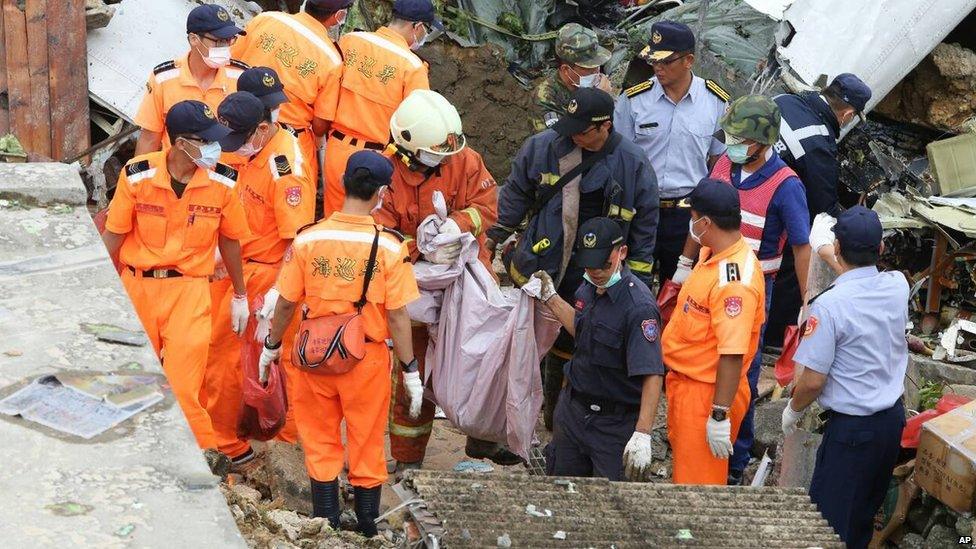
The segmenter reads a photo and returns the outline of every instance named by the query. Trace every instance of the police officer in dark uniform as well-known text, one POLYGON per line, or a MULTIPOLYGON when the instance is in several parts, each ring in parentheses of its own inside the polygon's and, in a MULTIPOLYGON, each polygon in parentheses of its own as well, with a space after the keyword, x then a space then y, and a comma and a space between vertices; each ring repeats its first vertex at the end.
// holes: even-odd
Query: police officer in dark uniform
POLYGON ((576 350, 565 368, 566 384, 556 406, 553 439, 547 449, 547 474, 560 476, 605 477, 611 480, 645 481, 649 478, 651 458, 651 429, 653 425, 665 371, 661 353, 660 336, 661 322, 656 302, 648 287, 625 266, 628 250, 619 222, 605 217, 589 219, 580 227, 575 260, 585 271, 585 282, 576 290, 572 306, 557 293, 547 272, 540 271, 532 276, 542 279, 542 299, 550 310, 576 339, 576 350))
MULTIPOLYGON (((488 231, 489 249, 504 241, 525 222, 517 243, 502 254, 506 269, 516 285, 521 286, 538 270, 545 270, 555 282, 558 293, 566 300, 571 300, 583 279, 583 268, 575 258, 577 229, 589 219, 606 216, 619 221, 629 251, 626 263, 631 272, 645 284, 650 284, 658 220, 658 189, 654 170, 642 150, 613 130, 614 100, 607 92, 592 88, 579 88, 566 107, 566 113, 553 127, 528 138, 514 160, 512 171, 498 194, 498 223, 488 231)), ((546 397, 545 418, 547 426, 551 426, 552 411, 562 383, 562 371, 573 350, 572 338, 564 329, 546 360, 544 380, 546 397)))
MULTIPOLYGON (((782 94, 772 99, 781 109, 780 136, 774 148, 787 165, 795 171, 805 187, 811 223, 822 212, 836 218, 841 210, 838 200, 839 169, 837 141, 842 129, 863 113, 872 95, 870 88, 854 74, 839 74, 822 92, 811 91, 798 94, 782 94)), ((779 345, 786 326, 795 323, 801 304, 798 281, 793 271, 793 257, 791 251, 787 250, 773 291, 767 331, 770 336, 766 343, 779 345)))

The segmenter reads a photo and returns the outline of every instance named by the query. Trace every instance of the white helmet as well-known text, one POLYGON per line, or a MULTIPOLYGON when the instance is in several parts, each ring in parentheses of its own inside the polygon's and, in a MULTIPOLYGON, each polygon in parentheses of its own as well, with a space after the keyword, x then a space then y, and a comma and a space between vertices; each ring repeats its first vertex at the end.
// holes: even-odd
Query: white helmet
POLYGON ((465 145, 461 119, 456 109, 448 100, 438 93, 430 90, 419 89, 413 91, 404 99, 391 117, 390 130, 396 144, 416 157, 438 157, 442 159, 461 151, 465 145))

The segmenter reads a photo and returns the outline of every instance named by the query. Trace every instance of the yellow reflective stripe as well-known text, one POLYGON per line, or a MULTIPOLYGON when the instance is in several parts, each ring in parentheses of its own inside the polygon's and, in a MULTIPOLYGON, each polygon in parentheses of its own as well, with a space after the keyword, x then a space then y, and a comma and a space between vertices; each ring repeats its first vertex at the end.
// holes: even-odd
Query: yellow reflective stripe
POLYGON ((622 208, 617 205, 611 205, 608 210, 608 217, 618 217, 624 221, 629 222, 634 218, 635 212, 626 208, 622 208))
POLYGON ((551 241, 547 238, 543 238, 532 246, 532 250, 534 254, 539 254, 547 249, 551 246, 551 241))
POLYGON ((553 185, 558 182, 560 178, 557 174, 547 173, 542 173, 540 177, 540 183, 543 185, 553 185))
POLYGON ((415 240, 415 237, 408 235, 403 235, 403 241, 405 242, 413 240, 415 240))
POLYGON ((509 274, 514 282, 519 286, 521 286, 528 282, 528 278, 521 274, 516 268, 513 261, 509 268, 509 274))
POLYGON ((467 213, 471 220, 474 226, 472 233, 475 237, 482 233, 482 218, 479 211, 474 207, 468 207, 460 211, 466 213, 467 213))
POLYGON ((432 421, 419 426, 408 426, 400 425, 391 422, 389 426, 391 435, 412 438, 416 438, 430 434, 432 431, 433 422, 432 421))
POLYGON ((633 260, 627 260, 627 263, 631 270, 641 273, 645 273, 650 274, 652 270, 652 263, 648 262, 633 260))

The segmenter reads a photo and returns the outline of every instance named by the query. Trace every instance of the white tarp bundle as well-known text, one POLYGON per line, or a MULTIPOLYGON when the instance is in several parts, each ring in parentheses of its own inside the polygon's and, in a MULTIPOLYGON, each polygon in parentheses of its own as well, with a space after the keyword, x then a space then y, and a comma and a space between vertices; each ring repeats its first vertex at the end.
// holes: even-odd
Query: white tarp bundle
MULTIPOLYGON (((493 276, 478 259, 478 246, 469 233, 459 236, 462 243, 462 254, 453 265, 433 265, 424 261, 416 263, 415 272, 423 297, 408 308, 414 320, 430 323, 433 317, 437 322, 430 330, 431 339, 426 356, 426 377, 431 380, 434 399, 451 422, 467 435, 508 445, 511 450, 527 460, 543 398, 539 363, 554 341, 559 329, 559 323, 535 304, 540 289, 537 280, 520 289, 499 287, 493 276)), ((422 251, 434 243, 441 244, 445 236, 436 236, 437 228, 447 214, 441 197, 435 194, 435 208, 441 216, 431 216, 418 228, 418 246, 422 251)))

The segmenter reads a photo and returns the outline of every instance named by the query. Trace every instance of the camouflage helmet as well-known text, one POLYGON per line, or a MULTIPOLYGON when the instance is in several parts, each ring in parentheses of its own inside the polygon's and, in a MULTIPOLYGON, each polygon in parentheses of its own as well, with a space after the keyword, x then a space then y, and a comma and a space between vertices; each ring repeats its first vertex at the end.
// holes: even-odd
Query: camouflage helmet
POLYGON ((779 137, 781 116, 779 107, 768 97, 757 95, 748 95, 739 98, 732 102, 720 120, 720 125, 726 136, 734 139, 727 139, 725 143, 734 144, 736 140, 749 139, 767 145, 773 145, 779 137))
POLYGON ((555 51, 558 58, 564 62, 571 63, 583 68, 597 68, 608 62, 611 56, 611 52, 599 44, 597 33, 576 23, 570 23, 565 25, 559 30, 555 45, 555 51))

